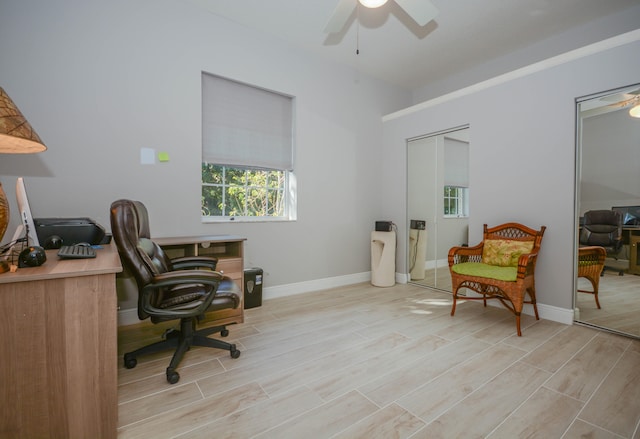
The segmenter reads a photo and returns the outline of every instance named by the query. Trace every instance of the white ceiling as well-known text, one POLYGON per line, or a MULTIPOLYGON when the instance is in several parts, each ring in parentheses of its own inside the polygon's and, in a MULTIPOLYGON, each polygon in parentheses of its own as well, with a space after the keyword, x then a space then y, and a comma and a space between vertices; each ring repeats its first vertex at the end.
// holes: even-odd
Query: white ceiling
MULTIPOLYGON (((419 26, 392 0, 379 9, 356 8, 342 34, 324 35, 323 29, 339 0, 180 0, 197 6, 242 25, 268 33, 302 49, 323 55, 337 62, 355 67, 362 73, 411 89, 416 89, 504 56, 551 37, 557 36, 571 29, 640 4, 640 0, 430 0, 439 10, 438 16, 423 27, 419 26)), ((566 47, 558 48, 550 44, 544 50, 538 49, 534 56, 547 57, 558 55, 553 50, 567 51, 566 47)), ((595 41, 573 41, 574 49, 595 41)))

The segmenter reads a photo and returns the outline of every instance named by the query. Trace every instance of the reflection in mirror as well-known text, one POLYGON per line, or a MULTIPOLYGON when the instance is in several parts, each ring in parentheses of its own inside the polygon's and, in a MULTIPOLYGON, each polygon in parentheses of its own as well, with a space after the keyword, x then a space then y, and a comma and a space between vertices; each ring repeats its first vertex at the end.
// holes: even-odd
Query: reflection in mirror
POLYGON ((469 127, 462 127, 409 140, 407 144, 407 174, 408 178, 407 211, 409 222, 408 247, 408 278, 411 283, 447 291, 451 291, 451 280, 448 268, 447 257, 450 247, 466 244, 468 240, 469 194, 468 169, 469 161, 469 127))
POLYGON ((634 337, 640 338, 640 261, 640 113, 640 87, 640 83, 622 88, 582 98, 577 100, 576 185, 577 220, 576 241, 578 245, 576 269, 575 321, 634 337), (596 251, 587 247, 604 248, 599 259, 596 251))

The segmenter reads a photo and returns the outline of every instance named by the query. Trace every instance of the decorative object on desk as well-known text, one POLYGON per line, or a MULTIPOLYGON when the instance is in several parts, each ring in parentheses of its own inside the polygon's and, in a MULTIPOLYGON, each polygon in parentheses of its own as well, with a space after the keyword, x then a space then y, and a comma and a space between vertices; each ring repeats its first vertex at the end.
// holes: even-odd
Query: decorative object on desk
MULTIPOLYGON (((27 153, 35 153, 45 151, 47 148, 43 143, 40 138, 5 91, 0 86, 0 153, 22 154, 27 153)), ((0 184, 0 242, 3 237, 9 222, 9 205, 5 194, 0 184)), ((0 263, 0 273, 8 271, 9 267, 2 260, 0 263)))
POLYGON ((40 266, 46 262, 46 254, 44 248, 37 246, 30 246, 21 251, 19 257, 19 261, 18 268, 32 267, 36 267, 40 266))
POLYGON ((8 201, 5 193, 2 187, 2 185, 0 182, 0 240, 1 240, 5 232, 8 225, 10 212, 9 207, 8 201))
MULTIPOLYGON (((8 201, 5 193, 2 187, 2 185, 0 182, 0 242, 4 234, 8 225, 9 219, 9 214, 10 214, 8 201)), ((4 260, 0 260, 0 273, 5 273, 3 272, 9 271, 9 267, 8 263, 4 260)))

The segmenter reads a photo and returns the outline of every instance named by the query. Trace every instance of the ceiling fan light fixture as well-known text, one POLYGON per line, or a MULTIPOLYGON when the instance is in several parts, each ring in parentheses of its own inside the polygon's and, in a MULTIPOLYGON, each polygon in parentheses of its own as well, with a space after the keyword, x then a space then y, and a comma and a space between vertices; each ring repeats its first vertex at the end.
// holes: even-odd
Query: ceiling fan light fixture
POLYGON ((631 117, 640 118, 640 104, 637 104, 629 110, 629 114, 631 117))
POLYGON ((360 4, 368 8, 377 8, 383 5, 388 1, 386 0, 359 0, 360 4))

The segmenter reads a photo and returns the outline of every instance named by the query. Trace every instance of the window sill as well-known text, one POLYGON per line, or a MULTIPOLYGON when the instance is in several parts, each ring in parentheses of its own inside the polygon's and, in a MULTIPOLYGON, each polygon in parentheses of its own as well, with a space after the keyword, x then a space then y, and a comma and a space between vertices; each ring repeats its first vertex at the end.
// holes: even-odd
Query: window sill
POLYGON ((202 217, 200 222, 204 224, 215 223, 246 223, 279 222, 292 222, 297 220, 294 218, 270 217, 202 217))

